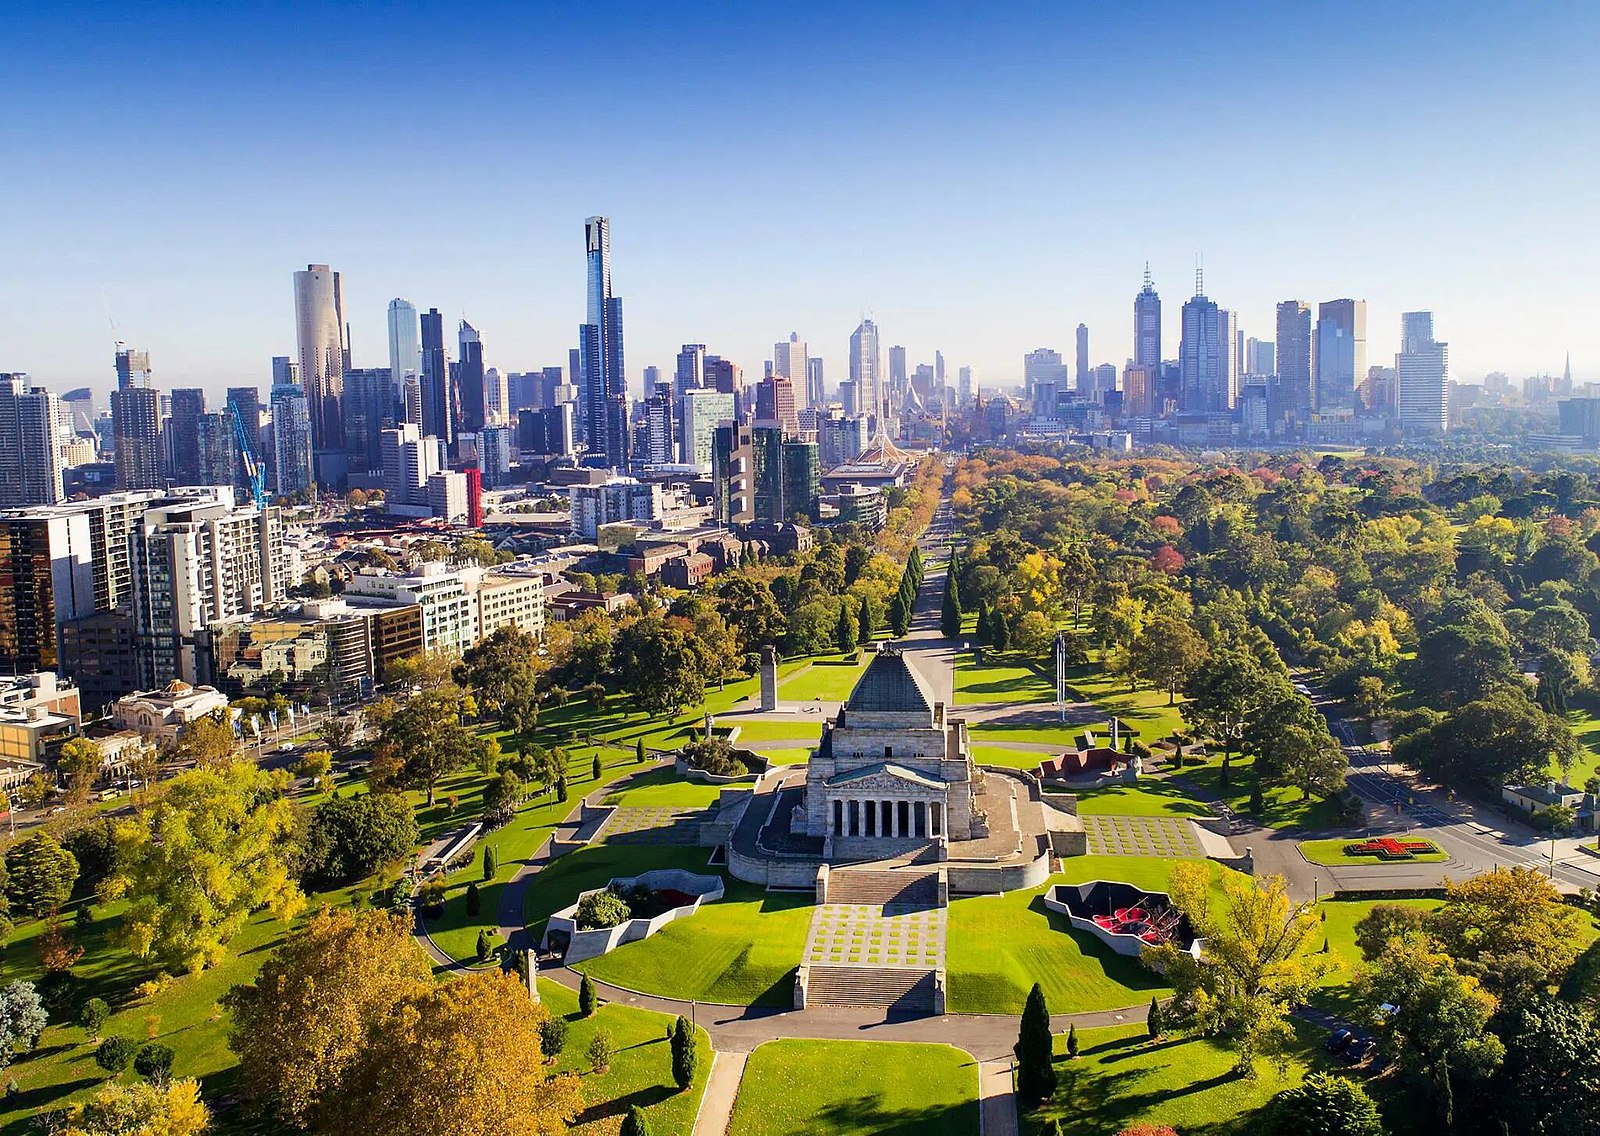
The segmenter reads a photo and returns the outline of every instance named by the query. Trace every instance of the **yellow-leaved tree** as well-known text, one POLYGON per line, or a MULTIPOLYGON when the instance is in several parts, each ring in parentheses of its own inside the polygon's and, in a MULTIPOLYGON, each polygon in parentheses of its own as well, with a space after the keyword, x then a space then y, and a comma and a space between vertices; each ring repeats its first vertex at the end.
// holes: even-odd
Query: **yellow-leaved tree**
POLYGON ((209 1120, 208 1110, 199 1097, 198 1083, 192 1079, 180 1079, 163 1084, 145 1083, 126 1085, 113 1081, 106 1083, 88 1101, 68 1106, 65 1127, 55 1130, 64 1136, 195 1136, 206 1131, 209 1120))

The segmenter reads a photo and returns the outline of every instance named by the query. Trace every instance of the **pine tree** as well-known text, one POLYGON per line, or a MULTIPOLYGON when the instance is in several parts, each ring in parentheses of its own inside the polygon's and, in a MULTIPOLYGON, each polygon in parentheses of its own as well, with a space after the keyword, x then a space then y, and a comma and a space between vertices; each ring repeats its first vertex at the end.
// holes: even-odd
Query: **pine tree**
POLYGON ((638 1105, 631 1105, 619 1130, 619 1136, 651 1136, 651 1130, 644 1112, 638 1105))
POLYGON ((1056 1087, 1056 1072, 1052 1063, 1053 1046, 1048 1009, 1041 986, 1036 982, 1029 992, 1022 1015, 1018 1042, 1014 1048, 1018 1064, 1017 1076, 1018 1092, 1024 1107, 1031 1108, 1048 1099, 1056 1087))
POLYGON ((597 752, 594 756, 592 762, 592 779, 598 782, 601 778, 602 772, 602 765, 600 756, 597 752))
POLYGON ((959 593, 957 578, 953 573, 947 573, 941 617, 941 633, 948 638, 958 638, 961 633, 963 611, 959 593))
POLYGON ((579 1006, 582 1016, 587 1017, 594 1015, 597 1004, 597 995, 592 980, 585 974, 580 984, 579 999, 579 1006))
POLYGON ((636 755, 635 759, 637 764, 641 764, 645 763, 647 758, 645 746, 642 737, 636 740, 636 755))
POLYGON ((835 647, 841 653, 847 653, 857 644, 858 629, 850 600, 846 596, 841 602, 835 632, 835 647))
POLYGON ((902 593, 897 593, 891 601, 889 612, 890 624, 896 638, 902 637, 906 634, 909 627, 909 613, 902 593))
POLYGON ((481 961, 487 959, 492 951, 493 943, 488 929, 481 929, 478 934, 476 942, 476 957, 481 961))
POLYGON ((468 883, 465 895, 465 906, 466 914, 470 917, 475 917, 479 915, 481 910, 481 902, 477 882, 468 883))
POLYGON ((1147 1016, 1147 1031, 1149 1038, 1153 1041, 1159 1039, 1164 1031, 1164 1017, 1162 1009, 1157 998, 1152 997, 1147 1016))
POLYGON ((873 612, 867 597, 861 596, 858 620, 859 633, 858 638, 858 645, 865 646, 872 642, 877 630, 873 618, 873 612))
POLYGON ((1066 1050, 1070 1059, 1077 1059, 1079 1052, 1079 1044, 1074 1023, 1074 1025, 1069 1025, 1069 1032, 1066 1041, 1066 1050))
POLYGON ((995 650, 1004 651, 1010 649, 1011 631, 1009 620, 1003 611, 995 610, 991 620, 991 640, 995 650))
POLYGON ((493 845, 486 844, 483 849, 482 860, 483 881, 489 881, 493 879, 497 871, 498 866, 497 853, 493 845))
POLYGON ((679 1014, 673 1028, 670 1045, 673 1077, 675 1082, 680 1090, 689 1088, 695 1078, 698 1056, 695 1036, 689 1022, 679 1014))

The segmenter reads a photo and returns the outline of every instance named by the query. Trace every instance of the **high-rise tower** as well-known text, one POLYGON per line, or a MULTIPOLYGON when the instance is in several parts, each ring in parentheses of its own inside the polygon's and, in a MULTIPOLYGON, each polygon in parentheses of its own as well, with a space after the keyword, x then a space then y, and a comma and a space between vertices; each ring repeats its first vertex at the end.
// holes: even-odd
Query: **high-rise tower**
POLYGON ((1081 323, 1076 327, 1075 380, 1075 389, 1081 392, 1089 392, 1094 386, 1089 359, 1089 331, 1085 323, 1081 323))
POLYGON ((151 385, 148 353, 124 349, 119 345, 116 355, 117 390, 112 392, 110 401, 118 488, 124 490, 162 488, 159 394, 151 385))
POLYGON ((1231 411, 1237 400, 1237 377, 1233 369, 1235 328, 1233 312, 1222 309, 1203 293, 1203 272, 1196 270, 1196 294, 1182 307, 1182 338, 1180 346, 1180 397, 1184 411, 1210 412, 1231 411))
POLYGON ((1133 357, 1136 365, 1159 368, 1161 361, 1161 304, 1159 295, 1154 289, 1147 262, 1142 290, 1136 296, 1134 304, 1134 348, 1133 357))
POLYGON ((1309 304, 1296 300, 1285 300, 1276 306, 1276 356, 1279 403, 1285 413, 1302 422, 1308 418, 1317 401, 1313 383, 1312 358, 1312 322, 1309 304))
POLYGON ((1366 350, 1366 301, 1340 299, 1319 304, 1317 322, 1313 382, 1317 411, 1354 410, 1357 383, 1365 380, 1367 373, 1366 350))
POLYGON ((1402 313, 1402 348, 1396 358, 1397 405, 1400 424, 1405 430, 1434 434, 1443 433, 1448 427, 1448 362, 1447 345, 1433 339, 1433 316, 1429 311, 1402 313))
POLYGON ((486 423, 485 371, 481 338, 477 330, 466 321, 461 320, 458 331, 460 354, 457 389, 457 403, 459 416, 458 433, 479 433, 486 423))
POLYGON ((63 501, 63 417, 60 398, 41 387, 28 387, 26 374, 0 374, 0 506, 54 505, 63 501))
POLYGON ((310 264, 306 270, 294 272, 294 287, 297 341, 302 386, 306 392, 314 450, 320 453, 344 450, 341 402, 345 351, 341 277, 326 265, 310 264))
POLYGON ((587 268, 586 321, 579 329, 582 371, 580 404, 590 463, 619 469, 626 465, 628 454, 627 410, 621 299, 612 294, 610 258, 610 219, 595 215, 585 220, 585 241, 587 268))
POLYGON ((880 429, 885 416, 884 393, 881 380, 882 360, 879 345, 879 331, 871 319, 864 319, 849 337, 849 381, 852 382, 863 411, 880 420, 880 429))
POLYGON ((396 297, 388 304, 387 323, 391 378, 394 389, 394 397, 397 402, 403 402, 406 379, 408 375, 420 381, 422 370, 418 315, 416 307, 408 299, 396 297))
POLYGON ((443 340, 442 315, 435 307, 422 314, 420 319, 422 370, 420 385, 422 435, 437 437, 448 446, 454 442, 454 425, 456 416, 449 375, 449 363, 443 340))

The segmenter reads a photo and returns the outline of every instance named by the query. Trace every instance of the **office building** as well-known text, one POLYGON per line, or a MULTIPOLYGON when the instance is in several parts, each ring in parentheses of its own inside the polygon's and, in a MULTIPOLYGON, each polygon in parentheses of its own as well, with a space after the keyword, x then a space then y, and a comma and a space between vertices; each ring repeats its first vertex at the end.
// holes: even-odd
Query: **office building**
POLYGON ((279 495, 305 493, 310 489, 315 479, 313 463, 313 430, 308 402, 303 387, 288 383, 275 383, 269 395, 272 419, 274 492, 279 495))
POLYGON ((407 299, 396 297, 389 302, 387 313, 387 323, 390 372, 394 386, 392 397, 396 402, 402 400, 406 378, 410 376, 420 380, 422 368, 418 313, 414 304, 407 299))
MULTIPOLYGON (((149 375, 148 358, 141 353, 139 358, 145 366, 129 371, 134 385, 120 386, 110 396, 113 435, 118 488, 124 490, 156 489, 163 487, 160 402, 157 390, 147 385, 149 375)), ((118 352, 119 385, 123 375, 124 358, 133 353, 118 352)))
POLYGON ((870 320, 863 320, 851 335, 849 341, 849 381, 854 385, 855 397, 861 412, 881 421, 886 414, 881 380, 882 357, 880 352, 878 327, 870 320))
POLYGON ((507 423, 510 416, 508 375, 503 375, 497 368, 491 367, 485 370, 484 379, 485 416, 486 422, 507 423))
POLYGON ((572 532, 578 539, 592 541, 596 539, 600 528, 609 524, 625 522, 648 526, 662 517, 662 488, 659 484, 641 482, 634 478, 617 476, 595 485, 574 485, 569 487, 572 532))
POLYGON ((117 378, 117 389, 148 386, 150 382, 150 369, 148 353, 124 347, 119 341, 115 354, 115 370, 117 378))
POLYGON ((680 405, 680 441, 682 461, 704 472, 711 469, 713 440, 718 424, 733 421, 735 408, 733 396, 716 390, 692 389, 684 392, 680 405))
POLYGON ((1158 372, 1156 367, 1131 362, 1124 367, 1122 385, 1122 411, 1125 416, 1146 417, 1157 413, 1154 401, 1158 385, 1158 372))
POLYGON ((742 414, 749 409, 742 405, 744 390, 742 382, 742 369, 731 361, 716 355, 707 355, 704 359, 704 371, 707 388, 726 394, 734 397, 736 409, 742 414))
POLYGON ((28 388, 25 373, 0 374, 0 507, 56 504, 63 499, 64 441, 67 435, 63 428, 65 418, 60 398, 41 388, 28 388))
POLYGON ((457 371, 457 433, 474 434, 480 432, 486 422, 485 370, 481 337, 477 330, 465 320, 461 320, 458 331, 460 355, 457 371))
POLYGON ((344 423, 350 469, 374 472, 381 469, 380 431, 396 424, 398 411, 391 374, 389 368, 351 368, 344 374, 344 423))
POLYGON ((519 453, 531 455, 572 456, 577 448, 576 405, 572 402, 562 402, 539 410, 522 410, 518 412, 516 444, 519 453))
POLYGON ((688 390, 700 389, 707 386, 705 372, 706 344, 683 344, 677 357, 674 384, 674 394, 681 398, 688 390))
POLYGON ((448 447, 454 440, 455 411, 450 380, 450 368, 442 333, 442 316, 435 307, 420 316, 422 366, 421 387, 421 433, 442 439, 448 447))
POLYGON ((1075 389, 1081 392, 1089 392, 1093 386, 1093 381, 1089 359, 1089 332, 1086 324, 1080 323, 1076 329, 1076 354, 1075 389))
POLYGON ((590 462, 613 468, 625 468, 628 455, 627 404, 623 346, 622 299, 612 294, 610 259, 610 222, 606 217, 594 216, 584 222, 587 269, 587 318, 579 333, 582 366, 580 414, 590 462))
POLYGON ((478 450, 482 487, 492 489, 499 488, 507 483, 511 466, 515 430, 510 425, 497 424, 487 426, 480 432, 478 450))
POLYGON ((421 613, 420 645, 424 651, 456 656, 475 644, 478 626, 475 605, 467 590, 464 572, 449 570, 443 563, 426 563, 413 575, 390 574, 379 569, 362 569, 346 585, 344 599, 353 607, 391 605, 414 607, 421 613))
POLYGON ((757 389, 755 415, 758 420, 776 421, 781 424, 786 434, 791 435, 798 433, 799 425, 795 402, 793 385, 788 377, 775 374, 763 381, 757 389))
POLYGON ((670 384, 659 384, 644 402, 644 453, 637 456, 646 464, 656 465, 669 464, 676 461, 676 433, 674 429, 673 402, 670 384))
POLYGON ((236 485, 237 450, 235 433, 230 415, 224 411, 201 414, 196 423, 196 444, 197 476, 190 484, 205 486, 227 486, 231 488, 236 485))
POLYGON ((409 423, 381 432, 385 511, 390 514, 408 516, 430 516, 427 488, 431 477, 443 469, 440 440, 430 435, 423 435, 415 424, 409 423))
POLYGON ((1251 337, 1246 340, 1244 366, 1246 375, 1259 378, 1270 378, 1276 374, 1276 356, 1275 343, 1271 341, 1264 341, 1251 337))
POLYGON ((1395 364, 1396 401, 1400 425, 1405 430, 1425 434, 1445 433, 1449 425, 1448 358, 1447 344, 1434 340, 1432 312, 1423 311, 1402 313, 1402 345, 1395 364))
POLYGON ((1366 301, 1340 299, 1319 304, 1317 320, 1314 382, 1317 410, 1322 413, 1355 409, 1356 404, 1356 386, 1367 373, 1366 346, 1366 301))
POLYGON ((95 609, 93 555, 88 517, 57 507, 0 515, 0 674, 18 674, 61 669, 60 624, 92 614, 95 609))
POLYGON ((897 345, 889 347, 888 360, 888 388, 881 392, 883 397, 890 401, 893 406, 898 406, 904 397, 907 387, 907 364, 906 349, 902 346, 897 345))
POLYGON ((1237 397, 1237 377, 1232 366, 1235 353, 1235 326, 1233 313, 1221 308, 1203 293, 1203 280, 1197 271, 1196 293, 1182 308, 1179 374, 1181 410, 1197 412, 1233 411, 1237 397))
POLYGON ((958 371, 957 399, 960 406, 964 408, 972 401, 974 390, 974 375, 973 368, 969 366, 962 366, 958 371))
POLYGON ((1143 286, 1134 301, 1134 341, 1133 362, 1136 366, 1159 368, 1161 361, 1161 304, 1159 295, 1153 287, 1152 276, 1146 263, 1143 286))
POLYGON ((867 448, 870 442, 867 419, 864 415, 848 416, 830 414, 821 421, 818 429, 819 459, 823 468, 830 469, 856 461, 867 448))
POLYGON ((1025 355, 1023 368, 1025 397, 1034 400, 1036 386, 1041 383, 1051 383, 1057 392, 1068 390, 1068 370, 1059 352, 1049 348, 1038 348, 1025 355))
POLYGON ((341 277, 326 265, 310 264, 306 270, 293 273, 299 370, 311 421, 313 451, 320 454, 344 450, 341 401, 345 363, 345 337, 341 277))
POLYGON ((797 332, 793 332, 787 341, 780 341, 774 345, 773 376, 789 379, 793 391, 806 392, 808 380, 808 356, 806 343, 800 340, 797 332))
POLYGON ((825 390, 824 364, 822 358, 808 357, 806 364, 806 406, 813 408, 823 408, 827 402, 825 390))
POLYGON ((167 426, 171 466, 169 473, 170 481, 180 485, 196 485, 205 483, 201 478, 198 445, 199 421, 206 412, 205 391, 194 388, 175 388, 171 394, 171 415, 167 426))
POLYGON ((463 523, 468 519, 469 506, 468 477, 460 471, 442 470, 429 475, 426 487, 427 504, 430 515, 453 524, 463 523))
POLYGON ((1281 302, 1276 306, 1276 354, 1278 403, 1281 415, 1302 423, 1306 422, 1317 403, 1313 380, 1312 341, 1312 319, 1309 305, 1300 301, 1290 300, 1281 302))

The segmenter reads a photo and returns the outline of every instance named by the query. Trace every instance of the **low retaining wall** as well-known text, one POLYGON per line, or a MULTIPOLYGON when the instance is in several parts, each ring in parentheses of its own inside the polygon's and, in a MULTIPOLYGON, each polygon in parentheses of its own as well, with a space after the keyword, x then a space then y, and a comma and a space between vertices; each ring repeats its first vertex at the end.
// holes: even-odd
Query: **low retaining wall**
POLYGON ((1029 889, 1042 885, 1051 876, 1051 855, 1048 850, 1033 860, 1003 865, 995 864, 966 864, 953 860, 943 865, 948 881, 948 891, 952 894, 997 894, 1008 891, 1029 889))
MULTIPOLYGON (((1047 909, 1067 917, 1073 928, 1093 935, 1114 952, 1127 957, 1139 957, 1146 944, 1137 934, 1112 932, 1102 927, 1087 915, 1077 913, 1073 906, 1084 907, 1086 903, 1080 898, 1075 906, 1063 897, 1070 890, 1077 896, 1095 894, 1096 889, 1104 889, 1101 896, 1107 909, 1119 906, 1129 906, 1146 899, 1160 899, 1163 905, 1171 907, 1167 893, 1151 893, 1122 882, 1097 880, 1075 885, 1059 884, 1048 889, 1043 898, 1047 909)), ((1198 958, 1203 941, 1192 937, 1185 920, 1178 928, 1178 940, 1189 939, 1188 951, 1198 958)))
POLYGON ((754 786, 767 771, 769 765, 758 755, 745 751, 740 757, 750 772, 739 776, 714 775, 691 767, 683 758, 677 757, 674 761, 674 769, 676 774, 687 779, 713 785, 743 785, 754 786))
POLYGON ((816 869, 822 861, 815 858, 798 858, 791 860, 783 860, 766 855, 751 857, 740 852, 730 843, 728 847, 728 869, 730 874, 741 881, 776 889, 815 891, 816 869))
POLYGON ((606 888, 593 889, 580 893, 579 901, 588 896, 605 892, 615 886, 624 889, 641 886, 657 891, 672 890, 695 896, 692 903, 672 908, 650 919, 632 919, 612 927, 579 931, 575 918, 578 902, 551 915, 541 942, 541 949, 548 949, 552 933, 569 937, 563 962, 569 966, 606 953, 625 943, 645 939, 677 919, 695 914, 702 904, 723 898, 724 888, 720 877, 700 875, 677 869, 661 869, 646 872, 637 877, 615 878, 609 881, 606 888))

